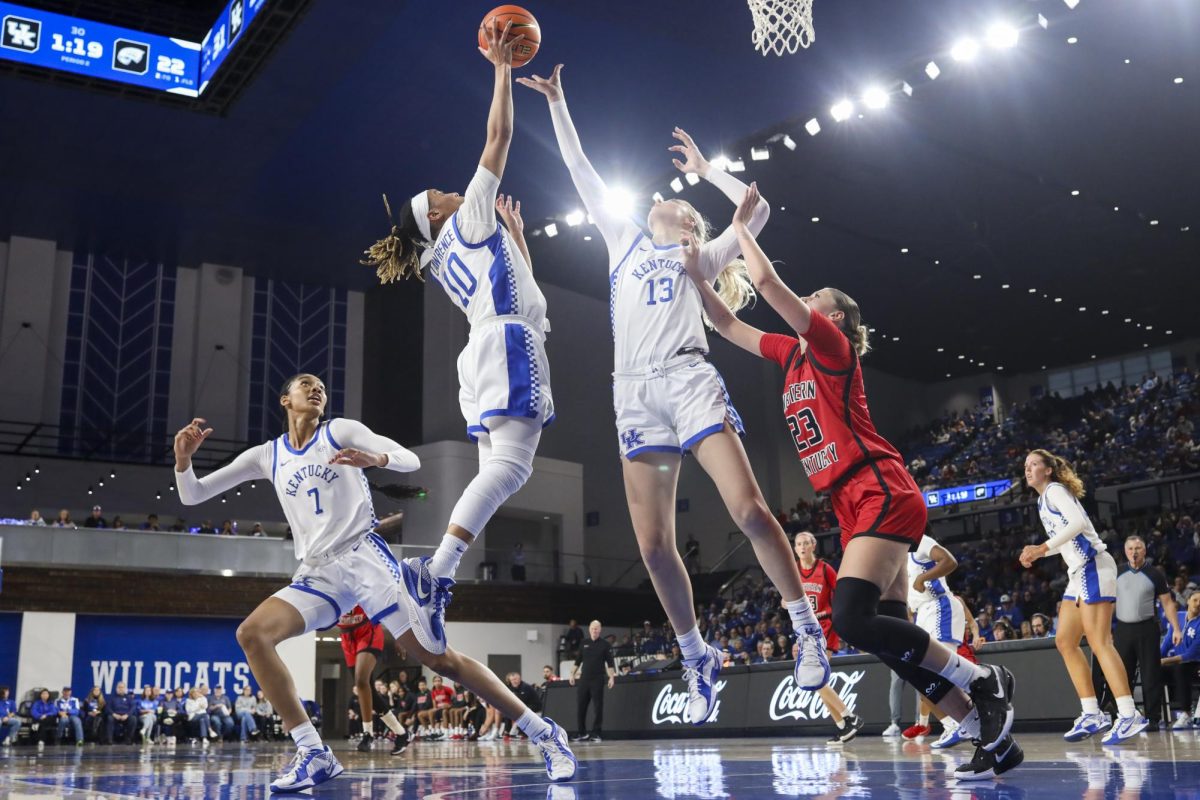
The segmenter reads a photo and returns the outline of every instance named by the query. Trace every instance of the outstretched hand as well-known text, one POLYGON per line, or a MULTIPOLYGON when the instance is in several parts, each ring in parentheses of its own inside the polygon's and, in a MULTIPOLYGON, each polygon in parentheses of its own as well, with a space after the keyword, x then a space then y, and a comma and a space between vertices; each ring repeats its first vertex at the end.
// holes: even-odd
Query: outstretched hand
POLYGON ((760 201, 760 196, 756 182, 752 182, 747 189, 743 198, 733 216, 732 224, 735 230, 739 235, 750 234, 748 226, 760 201))
POLYGON ((1031 568, 1036 561, 1047 554, 1048 550, 1045 544, 1038 544, 1036 545, 1028 545, 1024 547, 1019 557, 1020 564, 1027 569, 1031 568))
POLYGON ((202 428, 206 423, 205 418, 194 418, 190 423, 178 431, 174 440, 174 448, 177 464, 185 467, 199 447, 213 432, 213 428, 202 428))
POLYGON ((483 25, 487 48, 480 47, 479 51, 489 62, 498 67, 512 65, 514 47, 526 37, 522 33, 510 39, 508 35, 512 25, 512 20, 506 22, 502 31, 499 28, 499 17, 493 17, 491 26, 483 25))
POLYGON ((339 464, 353 466, 358 468, 381 467, 387 463, 387 456, 383 454, 372 453, 352 448, 342 448, 330 460, 329 464, 339 464))
POLYGON ((671 135, 683 144, 671 146, 668 150, 678 153, 686 159, 682 163, 678 158, 671 159, 674 166, 683 173, 695 173, 702 177, 706 177, 711 164, 706 160, 690 135, 677 126, 671 135))
POLYGON ((551 103, 562 99, 563 95, 561 80, 561 72, 563 64, 556 65, 548 79, 535 74, 531 77, 518 77, 515 82, 544 94, 551 103))
POLYGON ((513 196, 500 194, 496 201, 496 210, 507 228, 512 233, 523 233, 524 225, 521 213, 521 201, 514 201, 513 196))

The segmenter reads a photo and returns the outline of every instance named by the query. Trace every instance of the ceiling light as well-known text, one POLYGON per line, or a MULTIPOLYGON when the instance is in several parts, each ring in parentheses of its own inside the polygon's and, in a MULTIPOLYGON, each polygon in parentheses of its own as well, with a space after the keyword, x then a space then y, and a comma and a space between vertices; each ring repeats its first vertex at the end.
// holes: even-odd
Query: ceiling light
POLYGON ((1148 331, 1153 329, 1153 326, 1151 325, 1146 325, 1145 324, 1144 329, 1148 331))
POLYGON ((888 94, 883 88, 876 86, 872 86, 863 91, 862 97, 862 101, 868 108, 877 110, 885 107, 890 103, 890 98, 888 94))
POLYGON ((1133 319, 1129 318, 1125 318, 1124 321, 1126 323, 1131 323, 1133 319))
POLYGON ((1006 290, 1010 288, 1010 284, 1005 283, 1007 284, 1002 284, 1002 289, 1006 290))
POLYGON ((592 236, 588 235, 586 235, 583 237, 584 241, 590 241, 592 240, 592 236))
POLYGON ((974 274, 972 279, 979 280, 982 278, 982 275, 978 274, 974 274))
POLYGON ((1040 12, 1037 16, 1037 22, 1040 27, 1044 29, 1048 29, 1048 19, 1043 15, 1040 12))
POLYGON ((941 71, 936 62, 930 61, 925 67, 924 71, 930 80, 936 80, 941 73, 941 71))
POLYGON ((1060 303, 1062 302, 1062 298, 1060 297, 1056 297, 1054 300, 1055 303, 1060 303))
POLYGON ((544 232, 547 237, 551 238, 555 237, 558 233, 558 229, 556 223, 551 223, 544 228, 544 232))
POLYGON ((1174 84, 1182 84, 1184 80, 1183 77, 1176 77, 1172 80, 1174 84))
POLYGON ((1101 313, 1103 315, 1107 315, 1111 312, 1107 309, 1103 309, 1101 313))
POLYGON ((1119 211, 1119 206, 1114 206, 1113 208, 1114 212, 1119 211))
POLYGON ((1074 196, 1078 196, 1080 193, 1080 191, 1076 189, 1075 190, 1071 190, 1071 195, 1074 196))
POLYGON ((944 352, 944 348, 943 347, 939 347, 938 349, 937 347, 937 352, 940 352, 938 353, 944 352))
POLYGON ((853 103, 847 99, 842 99, 833 105, 830 109, 830 114, 836 122, 840 122, 846 120, 853 114, 854 108, 853 103))
POLYGON ((961 354, 956 357, 960 360, 961 360, 965 359, 965 355, 961 354))
POLYGON ((671 189, 677 193, 683 191, 683 183, 681 179, 676 177, 670 181, 670 185, 671 189))
POLYGON ((901 91, 904 95, 908 97, 912 97, 914 91, 912 86, 906 81, 901 81, 900 86, 901 91))
POLYGON ((1004 369, 1004 367, 1002 366, 998 366, 995 368, 999 371, 1005 370, 1004 369))
POLYGON ((979 44, 974 38, 966 37, 955 42, 951 49, 950 54, 954 60, 962 62, 968 62, 973 60, 977 55, 979 51, 979 44))
MULTIPOLYGON (((796 149, 796 143, 788 134, 784 134, 781 141, 788 150, 793 151, 796 149)), ((819 124, 816 125, 817 131, 819 131, 819 124)), ((810 120, 810 122, 816 122, 815 118, 814 120, 810 120)), ((815 135, 815 132, 809 132, 815 135)))
POLYGON ((686 180, 689 185, 696 185, 700 180, 699 174, 692 172, 688 172, 685 177, 686 180))
POLYGON ((770 149, 764 146, 765 147, 751 147, 751 157, 753 161, 759 161, 768 160, 770 157, 770 149))
POLYGON ((1072 45, 1076 44, 1078 41, 1078 37, 1072 36, 1066 39, 1067 44, 1072 45))
POLYGON ((948 378, 952 377, 951 376, 951 373, 946 373, 945 377, 948 378))
POLYGON ((1034 288, 1032 288, 1028 290, 1030 294, 1036 293, 1037 290, 1034 288))
MULTIPOLYGON (((815 136, 820 132, 821 128, 819 121, 815 118, 811 118, 805 125, 806 132, 811 136, 815 136)), ((785 138, 784 142, 786 146, 788 140, 785 138)), ((794 142, 793 146, 788 149, 794 149, 794 142)))
POLYGON ((1074 10, 1078 4, 1080 0, 1063 0, 1064 3, 1069 9, 1074 10))
POLYGON ((1085 312, 1086 311, 1086 307, 1084 306, 1080 306, 1078 310, 1081 312, 1085 312))
POLYGON ((1173 335, 1173 330, 1166 330, 1165 333, 1167 335, 1173 335))
POLYGON ((816 216, 811 217, 811 222, 816 223, 820 222, 820 218, 816 216))
POLYGON ((892 338, 893 342, 899 342, 901 337, 895 336, 893 337, 892 338))
POLYGON ((726 170, 730 161, 725 155, 721 154, 710 160, 711 166, 722 170, 726 170))
POLYGON ((746 168, 743 159, 740 158, 735 161, 730 161, 728 164, 728 172, 735 173, 744 172, 746 168))
POLYGON ((985 37, 989 45, 998 49, 1003 49, 1010 48, 1016 45, 1018 41, 1019 34, 1016 28, 1008 23, 1000 22, 991 25, 987 30, 985 37))
POLYGON ((584 219, 584 212, 576 210, 569 213, 565 216, 565 220, 568 225, 572 227, 580 225, 584 219))
POLYGON ((907 247, 902 247, 899 251, 903 254, 907 254, 909 251, 907 247))
POLYGON ((664 202, 664 198, 662 194, 656 191, 652 196, 652 200, 658 203, 664 202))
POLYGON ((1125 59, 1124 60, 1124 64, 1126 64, 1127 65, 1131 63, 1131 60, 1127 58, 1125 59))
POLYGON ((1159 220, 1155 219, 1152 220, 1148 223, 1152 226, 1156 226, 1159 224, 1159 220))

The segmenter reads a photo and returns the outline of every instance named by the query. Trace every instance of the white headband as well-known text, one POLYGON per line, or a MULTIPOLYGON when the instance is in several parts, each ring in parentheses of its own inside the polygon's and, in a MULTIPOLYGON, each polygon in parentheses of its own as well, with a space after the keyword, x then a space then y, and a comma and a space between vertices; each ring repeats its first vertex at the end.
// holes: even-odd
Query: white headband
POLYGON ((432 237, 428 215, 429 213, 428 191, 421 191, 412 197, 410 201, 411 210, 417 225, 425 241, 432 241, 432 237))

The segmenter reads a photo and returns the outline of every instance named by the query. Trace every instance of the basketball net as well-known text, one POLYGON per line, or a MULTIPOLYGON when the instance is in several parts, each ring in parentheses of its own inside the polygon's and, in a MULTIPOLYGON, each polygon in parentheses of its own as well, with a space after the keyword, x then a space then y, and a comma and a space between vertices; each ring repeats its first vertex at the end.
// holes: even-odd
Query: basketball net
POLYGON ((798 47, 809 48, 815 37, 812 21, 812 10, 813 0, 747 0, 754 22, 752 41, 755 47, 765 56, 772 52, 778 56, 795 53, 798 47))

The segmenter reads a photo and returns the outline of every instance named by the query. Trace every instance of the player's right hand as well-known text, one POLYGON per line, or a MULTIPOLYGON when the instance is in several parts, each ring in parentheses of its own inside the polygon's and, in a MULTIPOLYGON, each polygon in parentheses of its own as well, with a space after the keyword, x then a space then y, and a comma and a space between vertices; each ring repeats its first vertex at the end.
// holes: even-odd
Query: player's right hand
POLYGON ((495 66, 507 66, 511 67, 513 59, 513 50, 516 44, 524 40, 525 36, 521 34, 509 39, 508 35, 512 25, 511 19, 506 23, 502 31, 498 28, 498 18, 493 17, 491 26, 484 26, 484 32, 488 45, 486 49, 480 47, 480 52, 495 66))
POLYGON ((746 235, 753 238, 753 233, 749 230, 748 225, 760 200, 760 196, 756 182, 752 182, 746 192, 733 217, 732 224, 738 236, 746 235))
POLYGON ((551 103, 562 99, 563 95, 561 81, 561 72, 563 64, 559 63, 555 66, 549 79, 534 74, 531 78, 521 77, 517 78, 515 82, 544 94, 551 103))
POLYGON ((696 242, 694 235, 691 231, 685 231, 681 233, 680 245, 683 251, 683 264, 690 277, 698 281, 703 281, 705 276, 701 275, 699 261, 700 247, 696 242))
POLYGON ((194 418, 190 423, 179 430, 174 438, 174 450, 177 461, 187 462, 203 442, 213 432, 213 428, 202 428, 206 423, 205 418, 194 418))

